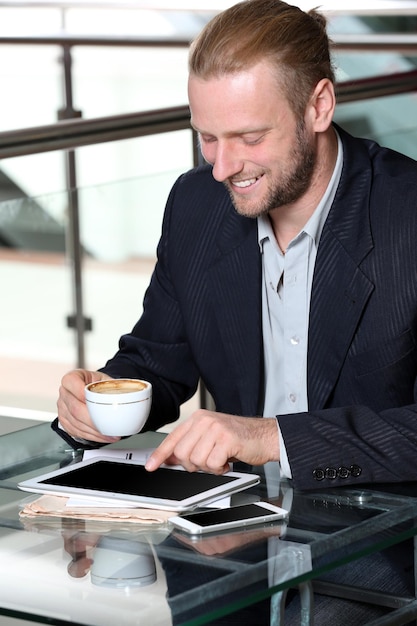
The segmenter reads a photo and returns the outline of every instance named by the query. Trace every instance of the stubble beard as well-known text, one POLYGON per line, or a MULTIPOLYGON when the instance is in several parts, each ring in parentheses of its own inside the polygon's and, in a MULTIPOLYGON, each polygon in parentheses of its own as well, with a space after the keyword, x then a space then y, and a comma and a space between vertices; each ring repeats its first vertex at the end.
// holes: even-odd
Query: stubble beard
MULTIPOLYGON (((305 194, 310 185, 316 164, 316 151, 312 141, 307 135, 303 120, 297 124, 296 133, 296 141, 290 156, 290 168, 280 174, 278 179, 272 179, 265 197, 255 204, 252 199, 239 196, 234 192, 228 180, 224 182, 236 211, 242 216, 254 218, 267 214, 272 210, 293 203, 305 194)), ((268 169, 263 175, 268 175, 268 169)))

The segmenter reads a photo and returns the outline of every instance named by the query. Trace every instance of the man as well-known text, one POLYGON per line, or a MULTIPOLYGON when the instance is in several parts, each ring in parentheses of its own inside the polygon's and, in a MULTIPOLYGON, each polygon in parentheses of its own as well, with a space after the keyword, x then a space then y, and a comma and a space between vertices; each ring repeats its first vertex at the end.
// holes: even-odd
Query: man
POLYGON ((184 174, 174 186, 167 203, 156 268, 145 297, 143 314, 131 332, 121 338, 119 352, 98 372, 76 370, 63 376, 54 428, 69 440, 97 446, 112 441, 95 430, 85 408, 84 385, 108 377, 142 377, 153 384, 153 406, 146 427, 152 430, 177 419, 180 405, 194 394, 200 377, 215 401, 216 411, 199 410, 173 430, 148 460, 149 472, 165 461, 181 463, 188 471, 224 472, 232 459, 256 465, 279 460, 280 470, 299 489, 417 479, 417 405, 414 391, 417 371, 417 245, 417 162, 368 141, 353 138, 332 123, 335 106, 334 79, 324 18, 314 11, 307 13, 278 0, 247 0, 221 13, 210 22, 190 48, 189 98, 192 124, 199 134, 202 153, 208 165, 184 174))
POLYGON ((154 386, 154 404, 147 426, 150 430, 177 418, 180 404, 193 395, 200 376, 213 396, 217 411, 198 411, 173 431, 147 463, 150 471, 166 460, 178 460, 189 470, 225 471, 231 458, 255 465, 280 459, 283 472, 300 488, 416 479, 417 471, 417 420, 414 389, 417 370, 416 327, 417 297, 415 233, 417 229, 417 163, 368 141, 354 139, 332 124, 335 102, 333 76, 324 19, 313 10, 309 15, 280 1, 253 0, 239 4, 214 18, 190 48, 189 95, 192 124, 199 133, 202 152, 209 165, 185 174, 174 186, 167 205, 157 264, 145 299, 143 315, 130 334, 121 338, 120 349, 100 372, 77 370, 64 376, 58 402, 60 433, 102 444, 111 441, 93 429, 84 401, 84 384, 107 376, 148 378, 154 386))

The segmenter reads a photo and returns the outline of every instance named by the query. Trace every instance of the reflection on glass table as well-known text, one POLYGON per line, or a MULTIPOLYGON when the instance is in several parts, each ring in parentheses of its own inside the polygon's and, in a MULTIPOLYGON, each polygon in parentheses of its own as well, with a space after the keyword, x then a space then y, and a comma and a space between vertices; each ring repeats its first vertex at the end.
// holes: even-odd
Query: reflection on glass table
MULTIPOLYGON (((246 606, 256 611, 259 600, 273 597, 274 623, 279 625, 282 606, 289 588, 300 590, 304 608, 313 612, 312 593, 317 578, 328 572, 330 579, 335 567, 358 560, 414 537, 417 508, 414 485, 395 485, 378 488, 319 490, 315 492, 293 492, 289 483, 282 484, 274 503, 291 511, 287 521, 225 532, 195 539, 171 529, 167 523, 149 524, 43 517, 31 519, 18 516, 23 503, 36 496, 17 490, 16 484, 23 479, 72 462, 75 455, 50 431, 49 424, 42 424, 0 438, 0 614, 43 623, 68 623, 92 626, 151 624, 158 626, 188 626, 209 623, 219 616, 226 616, 246 606)), ((147 448, 157 445, 163 435, 156 433, 146 433, 121 442, 119 447, 147 448)), ((264 480, 259 485, 233 497, 232 504, 244 501, 269 500, 264 480)), ((387 599, 401 611, 415 610, 415 601, 412 593, 408 597, 387 599)), ((370 598, 370 591, 348 589, 353 598, 370 598)), ((372 602, 380 602, 381 596, 372 596, 372 602)), ((252 470, 262 475, 263 467, 252 470)))

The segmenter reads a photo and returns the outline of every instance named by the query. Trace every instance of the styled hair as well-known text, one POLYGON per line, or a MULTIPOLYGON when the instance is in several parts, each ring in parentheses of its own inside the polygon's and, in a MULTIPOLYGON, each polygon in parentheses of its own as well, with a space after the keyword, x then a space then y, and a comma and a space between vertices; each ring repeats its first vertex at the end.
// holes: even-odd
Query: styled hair
POLYGON ((314 9, 307 13, 298 8, 280 0, 244 0, 215 16, 204 28, 191 44, 189 56, 189 70, 191 74, 204 80, 240 72, 249 69, 261 61, 267 60, 276 68, 278 84, 284 89, 286 97, 296 116, 303 117, 309 99, 317 83, 324 78, 335 81, 330 54, 330 44, 326 31, 326 18, 314 9))

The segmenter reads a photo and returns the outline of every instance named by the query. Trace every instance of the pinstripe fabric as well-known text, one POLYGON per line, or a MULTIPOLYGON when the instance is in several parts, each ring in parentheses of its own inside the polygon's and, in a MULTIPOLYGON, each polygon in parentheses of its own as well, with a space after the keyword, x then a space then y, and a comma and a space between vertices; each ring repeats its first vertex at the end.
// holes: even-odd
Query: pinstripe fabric
POLYGON ((331 468, 358 466, 362 469, 359 477, 324 479, 320 486, 338 485, 363 481, 391 482, 417 479, 417 411, 414 387, 417 371, 416 325, 417 303, 417 164, 371 143, 360 142, 342 134, 345 150, 345 165, 338 191, 322 235, 317 258, 312 292, 308 370, 309 415, 281 418, 280 423, 296 483, 303 487, 318 486, 312 475, 314 467, 331 468), (302 454, 307 442, 309 455, 302 454))
MULTIPOLYGON (((311 299, 308 364, 309 413, 279 417, 296 487, 330 486, 328 479, 318 484, 313 476, 314 467, 360 466, 362 474, 332 479, 331 486, 373 481, 397 481, 417 478, 417 414, 413 390, 417 372, 416 324, 417 302, 417 163, 369 142, 354 139, 339 129, 344 146, 345 161, 337 194, 323 230, 318 251, 311 299)), ((179 404, 192 394, 201 375, 220 411, 246 415, 256 415, 262 382, 261 270, 256 221, 236 215, 224 187, 214 181, 207 166, 182 176, 174 187, 168 201, 158 253, 158 263, 144 302, 144 313, 132 332, 121 339, 120 350, 105 368, 110 375, 147 377, 154 384, 154 404, 149 429, 176 418, 179 404)))

